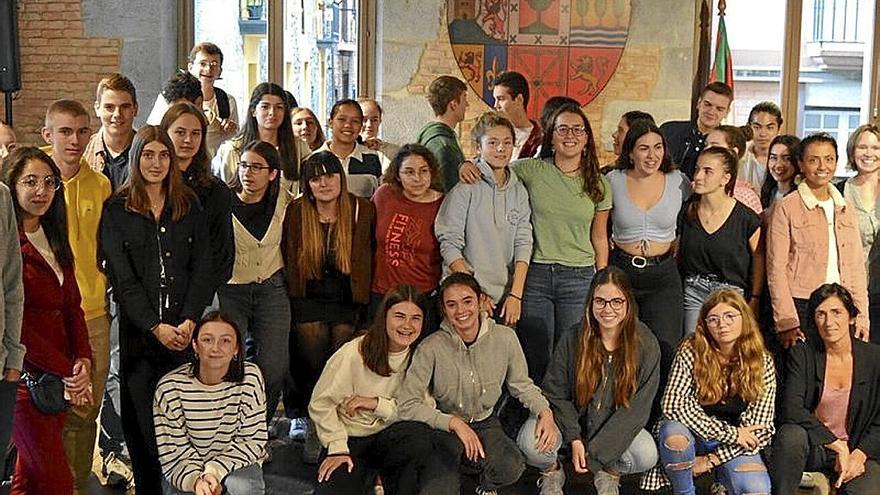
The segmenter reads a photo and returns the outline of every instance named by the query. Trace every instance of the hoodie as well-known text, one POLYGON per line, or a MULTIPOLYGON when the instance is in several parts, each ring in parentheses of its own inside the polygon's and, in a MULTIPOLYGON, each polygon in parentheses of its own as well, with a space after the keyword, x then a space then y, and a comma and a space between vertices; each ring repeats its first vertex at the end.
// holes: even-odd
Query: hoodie
POLYGON ((434 121, 425 125, 418 134, 417 143, 425 146, 433 153, 440 166, 441 184, 431 184, 434 188, 443 191, 450 191, 458 181, 459 166, 464 162, 464 156, 453 129, 441 122, 434 121))
POLYGON ((535 415, 548 408, 549 403, 529 377, 524 353, 513 330, 496 323, 492 319, 481 316, 481 325, 475 342, 468 347, 446 320, 441 325, 440 330, 426 337, 416 350, 402 385, 397 393, 399 419, 423 422, 436 429, 449 431, 449 423, 454 415, 469 423, 482 421, 490 417, 505 385, 510 393, 535 415), (424 393, 429 390, 437 406, 430 404, 424 393))
POLYGON ((475 162, 481 173, 481 180, 473 184, 459 183, 446 195, 435 221, 435 233, 438 239, 443 260, 444 277, 450 273, 449 264, 463 258, 474 276, 488 295, 497 303, 510 288, 515 263, 519 261, 528 263, 531 257, 533 241, 529 197, 524 185, 511 170, 507 183, 503 186, 497 185, 491 167, 481 159, 475 162))
MULTIPOLYGON (((106 290, 107 284, 105 276, 98 268, 97 254, 98 248, 98 232, 104 201, 111 196, 111 187, 109 179, 103 174, 94 170, 85 159, 81 158, 79 171, 71 178, 64 180, 64 196, 67 214, 68 237, 75 263, 75 275, 82 299, 81 305, 87 321, 107 314, 106 290)), ((51 155, 51 145, 40 149, 51 155)))

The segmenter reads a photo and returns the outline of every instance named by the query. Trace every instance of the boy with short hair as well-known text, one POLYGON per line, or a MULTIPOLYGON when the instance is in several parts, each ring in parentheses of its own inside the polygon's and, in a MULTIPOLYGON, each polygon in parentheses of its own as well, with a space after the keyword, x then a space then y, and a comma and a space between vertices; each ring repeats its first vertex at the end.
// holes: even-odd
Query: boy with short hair
POLYGON ((89 165, 96 170, 101 171, 110 180, 112 191, 118 189, 128 177, 128 154, 135 132, 133 127, 134 119, 138 112, 138 106, 135 87, 129 78, 117 73, 102 78, 97 87, 94 111, 103 126, 92 136, 85 149, 84 156, 89 165))
POLYGON ((770 143, 780 133, 783 121, 781 110, 775 103, 768 101, 758 103, 752 108, 749 115, 748 123, 753 135, 752 140, 747 144, 745 156, 741 163, 737 178, 746 181, 757 193, 761 191, 767 172, 770 143))
POLYGON ((0 121, 0 160, 6 157, 17 145, 17 141, 16 136, 12 127, 0 121))
POLYGON ((430 149, 438 161, 440 168, 442 183, 431 185, 437 189, 443 191, 449 191, 458 181, 459 166, 464 162, 464 156, 453 128, 464 120, 468 105, 467 96, 467 85, 459 79, 451 76, 440 76, 431 83, 428 90, 427 98, 435 115, 435 119, 423 127, 418 134, 417 142, 430 149))
POLYGON ((530 95, 527 79, 520 72, 508 71, 500 74, 492 81, 493 87, 494 106, 495 110, 502 113, 514 124, 515 132, 515 139, 513 155, 515 158, 529 158, 534 156, 542 141, 542 129, 538 123, 528 118, 527 111, 530 95))
POLYGON ((98 270, 97 251, 98 228, 104 201, 111 195, 110 181, 90 166, 83 156, 91 134, 89 115, 83 105, 73 100, 57 100, 47 110, 42 136, 49 145, 44 149, 60 169, 64 186, 69 241, 74 257, 76 279, 79 289, 93 356, 92 387, 94 400, 92 404, 72 408, 67 416, 63 434, 63 443, 74 478, 74 485, 77 490, 84 490, 91 472, 97 429, 96 422, 109 368, 109 344, 110 322, 108 315, 106 294, 107 286, 105 276, 98 270))

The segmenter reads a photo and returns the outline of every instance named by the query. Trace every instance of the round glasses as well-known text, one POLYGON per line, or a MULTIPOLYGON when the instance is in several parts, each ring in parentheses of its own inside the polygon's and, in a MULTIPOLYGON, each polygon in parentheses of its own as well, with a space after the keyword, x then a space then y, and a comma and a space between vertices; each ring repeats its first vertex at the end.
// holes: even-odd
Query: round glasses
POLYGON ((35 190, 41 187, 45 188, 47 190, 57 191, 61 186, 62 182, 60 178, 54 175, 41 176, 31 175, 26 175, 17 182, 29 190, 35 190))
POLYGON ((706 325, 710 328, 718 328, 722 322, 727 326, 733 324, 736 319, 742 316, 741 313, 735 312, 726 312, 720 315, 711 315, 706 317, 705 320, 706 325))

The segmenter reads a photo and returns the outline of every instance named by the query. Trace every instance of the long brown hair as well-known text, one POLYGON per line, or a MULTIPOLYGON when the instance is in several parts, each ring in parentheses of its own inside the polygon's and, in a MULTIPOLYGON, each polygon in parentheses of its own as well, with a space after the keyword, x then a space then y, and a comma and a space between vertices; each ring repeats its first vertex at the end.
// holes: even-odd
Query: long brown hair
MULTIPOLYGON (((206 144, 208 123, 202 111, 190 102, 181 102, 173 105, 166 111, 159 125, 163 129, 170 135, 172 124, 182 116, 187 114, 192 115, 198 120, 201 130, 201 134, 200 143, 196 153, 193 157, 191 162, 189 168, 193 173, 194 182, 198 185, 206 188, 211 186, 213 180, 210 170, 210 160, 206 144)), ((177 152, 173 147, 172 151, 177 152)))
POLYGON ((332 240, 335 253, 336 266, 342 273, 351 274, 351 261, 354 224, 354 204, 356 200, 348 191, 346 177, 338 158, 330 152, 323 151, 311 154, 302 166, 301 187, 303 193, 301 207, 302 220, 301 224, 302 248, 298 254, 299 258, 300 276, 303 280, 312 280, 321 278, 325 252, 326 241, 317 210, 316 201, 310 185, 311 179, 330 174, 338 174, 340 178, 340 193, 336 201, 337 207, 337 221, 331 226, 333 234, 332 240))
POLYGON ((555 111, 549 120, 550 124, 544 129, 540 155, 542 159, 552 158, 555 153, 552 143, 556 120, 562 113, 572 113, 577 115, 582 119, 586 132, 587 141, 580 160, 580 169, 583 182, 583 192, 595 203, 601 202, 607 193, 600 178, 599 163, 596 148, 596 143, 591 125, 586 115, 577 104, 564 104, 555 111))
POLYGON ((386 326, 386 317, 391 308, 401 302, 412 302, 421 310, 423 317, 422 323, 424 331, 424 316, 426 308, 426 298, 411 285, 399 285, 386 294, 382 301, 372 323, 360 344, 359 351, 367 368, 380 376, 387 377, 391 375, 392 371, 388 360, 389 342, 386 326))
POLYGON ((133 140, 129 154, 129 176, 125 183, 121 186, 116 195, 125 198, 125 208, 150 218, 150 201, 145 189, 145 183, 140 168, 140 161, 145 145, 157 141, 163 144, 168 149, 170 156, 170 166, 162 186, 166 193, 165 206, 171 208, 173 221, 179 221, 189 212, 192 202, 196 197, 190 188, 183 183, 180 171, 178 167, 174 145, 165 130, 157 126, 145 125, 138 130, 133 140))
POLYGON ((593 312, 593 297, 598 287, 608 284, 614 285, 622 292, 627 302, 626 313, 621 323, 620 346, 613 352, 617 358, 613 361, 614 385, 614 402, 617 407, 628 407, 631 399, 637 388, 637 377, 641 346, 636 317, 637 307, 632 288, 625 273, 616 267, 610 266, 596 273, 592 281, 586 305, 585 316, 578 340, 575 369, 575 392, 577 404, 582 408, 588 405, 602 382, 605 368, 604 364, 607 354, 601 339, 599 324, 593 312))
POLYGON ((758 399, 764 391, 763 379, 765 347, 758 325, 750 308, 739 292, 732 289, 721 289, 710 294, 701 307, 695 333, 684 340, 681 347, 690 346, 694 354, 694 377, 698 400, 703 405, 711 405, 738 394, 744 402, 752 402, 758 399), (741 334, 735 346, 734 355, 726 366, 722 366, 720 349, 709 332, 705 321, 709 312, 720 304, 726 304, 740 312, 742 324, 741 334))

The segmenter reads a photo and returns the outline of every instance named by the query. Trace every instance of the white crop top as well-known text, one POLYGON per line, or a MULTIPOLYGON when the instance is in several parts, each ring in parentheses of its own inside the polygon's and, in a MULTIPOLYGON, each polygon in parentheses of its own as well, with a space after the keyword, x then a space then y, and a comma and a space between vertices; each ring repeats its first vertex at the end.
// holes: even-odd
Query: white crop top
POLYGON ((643 241, 660 242, 671 242, 675 240, 678 215, 684 202, 691 194, 690 180, 678 170, 667 173, 665 188, 660 200, 647 211, 638 208, 631 200, 628 192, 625 170, 614 170, 605 175, 611 186, 614 202, 611 215, 613 224, 612 240, 621 243, 631 243, 643 241))

